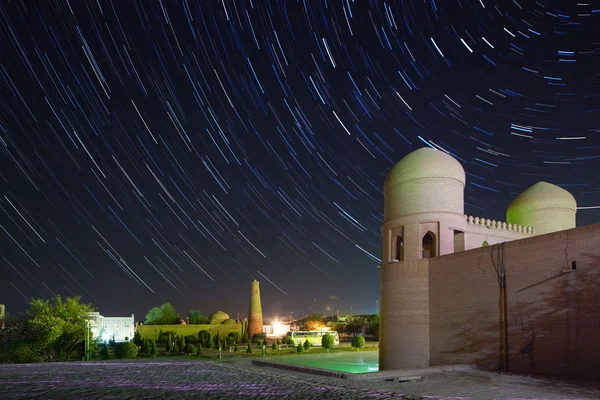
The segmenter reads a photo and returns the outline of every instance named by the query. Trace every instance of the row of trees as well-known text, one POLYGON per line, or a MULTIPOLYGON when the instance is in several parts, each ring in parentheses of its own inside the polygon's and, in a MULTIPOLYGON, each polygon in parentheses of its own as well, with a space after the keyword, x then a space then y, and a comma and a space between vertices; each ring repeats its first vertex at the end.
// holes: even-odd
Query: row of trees
MULTIPOLYGON (((181 322, 182 318, 170 303, 166 303, 158 307, 154 307, 149 310, 145 318, 145 324, 150 325, 161 325, 178 324, 181 322)), ((210 323, 209 319, 198 310, 190 310, 187 316, 187 324, 208 324, 210 323)))

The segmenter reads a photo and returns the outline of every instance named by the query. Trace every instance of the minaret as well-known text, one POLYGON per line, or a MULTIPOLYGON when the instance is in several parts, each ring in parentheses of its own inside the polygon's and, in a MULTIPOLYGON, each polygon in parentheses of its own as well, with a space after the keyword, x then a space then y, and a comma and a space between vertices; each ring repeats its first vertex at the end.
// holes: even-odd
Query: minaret
POLYGON ((263 323, 262 310, 260 296, 259 282, 255 280, 251 284, 251 292, 249 313, 248 324, 248 335, 251 340, 253 334, 263 332, 263 323))

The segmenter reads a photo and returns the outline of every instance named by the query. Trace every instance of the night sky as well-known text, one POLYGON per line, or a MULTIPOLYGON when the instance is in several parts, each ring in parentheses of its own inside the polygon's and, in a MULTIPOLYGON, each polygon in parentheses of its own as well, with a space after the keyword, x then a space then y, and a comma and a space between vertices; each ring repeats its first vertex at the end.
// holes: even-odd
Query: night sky
MULTIPOLYGON (((517 194, 541 179, 559 185, 574 193, 580 207, 600 205, 598 184, 600 88, 600 7, 569 1, 480 0, 428 1, 291 1, 229 0, 139 1, 0 1, 0 301, 12 312, 25 311, 28 298, 79 295, 106 316, 135 314, 142 321, 147 309, 169 300, 182 315, 194 307, 207 315, 220 308, 234 317, 247 314, 251 280, 260 280, 264 317, 333 310, 375 313, 378 298, 384 177, 393 164, 410 152, 426 145, 456 156, 466 169, 465 213, 504 221, 506 207, 517 194)), ((600 210, 579 210, 578 225, 600 221, 600 210)))

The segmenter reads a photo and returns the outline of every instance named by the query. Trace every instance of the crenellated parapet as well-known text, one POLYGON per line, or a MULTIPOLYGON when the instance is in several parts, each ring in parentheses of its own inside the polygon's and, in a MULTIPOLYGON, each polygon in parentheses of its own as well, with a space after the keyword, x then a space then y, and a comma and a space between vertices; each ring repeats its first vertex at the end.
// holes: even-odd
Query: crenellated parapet
POLYGON ((519 225, 508 223, 504 221, 499 221, 483 218, 464 215, 468 224, 482 226, 486 227, 490 229, 504 230, 533 235, 535 234, 535 227, 519 225))

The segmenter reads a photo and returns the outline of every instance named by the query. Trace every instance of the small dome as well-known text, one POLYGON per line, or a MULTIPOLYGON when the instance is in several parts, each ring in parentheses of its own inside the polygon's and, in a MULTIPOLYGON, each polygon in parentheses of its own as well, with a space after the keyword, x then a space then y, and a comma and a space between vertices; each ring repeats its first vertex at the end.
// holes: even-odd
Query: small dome
POLYGON ((227 319, 220 324, 225 325, 234 325, 238 323, 235 320, 231 319, 227 319))
POLYGON ((211 324, 219 324, 228 319, 229 319, 229 315, 226 313, 222 311, 217 311, 209 315, 209 319, 211 324))
POLYGON ((444 152, 427 147, 424 147, 410 153, 400 161, 391 169, 386 178, 384 186, 385 191, 405 182, 418 179, 429 178, 438 178, 453 179, 459 181, 464 185, 466 181, 465 173, 463 167, 456 159, 444 152))
POLYGON ((520 220, 519 216, 525 213, 546 209, 567 209, 575 212, 577 207, 576 200, 569 192, 562 188, 546 182, 539 182, 530 187, 512 201, 507 210, 507 222, 512 223, 516 220, 520 220))

